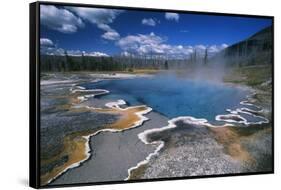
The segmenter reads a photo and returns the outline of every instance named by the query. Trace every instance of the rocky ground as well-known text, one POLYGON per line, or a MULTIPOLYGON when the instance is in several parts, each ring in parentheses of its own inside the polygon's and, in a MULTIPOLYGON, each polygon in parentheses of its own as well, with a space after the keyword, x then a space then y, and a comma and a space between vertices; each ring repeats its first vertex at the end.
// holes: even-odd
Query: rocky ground
POLYGON ((146 145, 138 138, 138 134, 146 130, 153 128, 161 128, 167 124, 167 118, 153 111, 144 116, 150 119, 145 122, 142 126, 121 132, 122 133, 103 132, 98 135, 92 137, 90 141, 91 148, 91 152, 92 156, 79 167, 70 170, 52 182, 50 185, 66 184, 81 183, 93 182, 112 181, 122 181, 128 177, 128 169, 136 165, 143 160, 152 152, 156 149, 156 145, 146 145))
POLYGON ((66 141, 66 137, 70 137, 71 135, 88 132, 93 132, 113 123, 118 119, 118 115, 114 114, 93 112, 85 110, 78 111, 72 107, 77 103, 77 98, 78 94, 72 94, 70 90, 75 84, 92 79, 90 76, 84 75, 81 77, 74 74, 65 74, 67 75, 59 74, 50 74, 41 76, 41 105, 40 107, 41 111, 40 146, 41 146, 40 150, 41 166, 40 170, 41 174, 41 182, 44 184, 50 179, 59 172, 52 173, 58 166, 62 166, 69 161, 69 152, 71 151, 68 145, 68 141, 66 141))

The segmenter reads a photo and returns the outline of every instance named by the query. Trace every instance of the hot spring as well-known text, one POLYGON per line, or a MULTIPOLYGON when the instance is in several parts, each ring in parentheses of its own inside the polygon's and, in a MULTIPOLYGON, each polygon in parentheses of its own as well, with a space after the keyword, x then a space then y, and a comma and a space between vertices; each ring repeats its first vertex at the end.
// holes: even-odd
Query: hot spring
MULTIPOLYGON (((104 89, 109 91, 110 93, 101 96, 97 96, 96 98, 112 100, 114 101, 120 99, 126 101, 127 105, 131 106, 144 104, 150 107, 155 111, 162 114, 170 119, 181 116, 191 116, 197 118, 205 118, 211 123, 220 123, 215 119, 217 115, 224 114, 228 114, 227 110, 235 110, 243 107, 247 107, 247 105, 241 105, 240 102, 245 100, 251 93, 249 89, 223 83, 201 80, 193 80, 173 75, 164 74, 147 77, 137 77, 129 79, 124 79, 104 80, 97 82, 87 83, 79 85, 87 89, 104 89)), ((253 117, 253 115, 246 112, 244 113, 239 113, 245 118, 254 122, 260 121, 262 118, 253 117)), ((248 109, 253 109, 253 106, 248 105, 248 109)))

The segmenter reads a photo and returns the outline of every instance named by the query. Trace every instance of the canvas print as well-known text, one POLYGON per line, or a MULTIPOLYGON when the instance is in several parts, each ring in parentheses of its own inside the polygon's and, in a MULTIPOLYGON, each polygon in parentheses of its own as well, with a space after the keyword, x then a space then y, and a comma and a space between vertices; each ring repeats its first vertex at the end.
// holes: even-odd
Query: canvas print
POLYGON ((107 182, 128 182, 137 180, 168 179, 188 177, 240 174, 268 173, 273 171, 272 135, 273 131, 272 107, 273 73, 273 17, 260 16, 230 15, 223 14, 102 7, 41 3, 39 16, 40 66, 40 186, 47 186, 107 182))

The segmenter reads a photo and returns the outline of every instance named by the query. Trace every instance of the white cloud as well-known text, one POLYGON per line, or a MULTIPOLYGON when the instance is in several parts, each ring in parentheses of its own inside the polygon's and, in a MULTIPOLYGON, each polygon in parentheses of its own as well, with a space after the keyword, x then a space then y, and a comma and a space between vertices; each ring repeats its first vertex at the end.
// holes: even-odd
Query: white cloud
POLYGON ((120 55, 127 57, 131 55, 129 52, 125 51, 124 51, 120 53, 122 54, 120 55))
POLYGON ((223 49, 228 47, 228 45, 224 43, 225 44, 221 44, 221 48, 223 48, 223 49))
MULTIPOLYGON (((84 51, 76 50, 67 50, 64 52, 66 52, 68 56, 83 56, 81 55, 86 53, 84 51)), ((65 55, 64 53, 63 55, 65 55)))
POLYGON ((101 52, 89 52, 91 53, 86 53, 83 55, 87 56, 100 57, 109 57, 109 55, 105 53, 101 52))
POLYGON ((93 8, 81 7, 65 7, 68 9, 74 12, 79 16, 85 20, 86 20, 94 24, 107 24, 112 23, 117 16, 124 11, 112 9, 93 8))
POLYGON ((69 10, 73 12, 83 19, 86 20, 91 23, 96 25, 99 29, 103 30, 106 32, 101 36, 104 38, 110 40, 115 40, 119 39, 120 36, 118 32, 110 27, 109 24, 113 23, 116 18, 119 14, 123 12, 124 11, 119 10, 109 9, 96 8, 76 7, 65 7, 69 10))
POLYGON ((118 46, 122 49, 129 52, 133 52, 139 54, 157 53, 161 53, 163 48, 164 47, 160 48, 158 47, 162 45, 163 40, 161 37, 157 36, 153 33, 151 33, 147 35, 140 34, 136 35, 130 35, 120 39, 117 43, 118 46))
MULTIPOLYGON (((69 56, 82 56, 82 53, 84 56, 97 57, 109 57, 109 55, 105 53, 101 52, 87 52, 79 50, 68 50, 66 51, 69 56)), ((65 54, 63 53, 62 55, 64 56, 65 54)))
POLYGON ((213 54, 218 52, 228 47, 228 45, 226 44, 222 44, 220 45, 214 45, 210 46, 207 48, 209 53, 213 53, 213 54))
POLYGON ((66 53, 70 56, 82 56, 83 53, 85 56, 102 57, 108 57, 109 55, 105 53, 101 52, 87 52, 79 50, 66 50, 62 48, 57 48, 51 39, 47 38, 40 38, 40 53, 43 55, 50 55, 65 56, 65 52, 66 53))
POLYGON ((114 31, 108 24, 100 23, 101 24, 97 24, 97 27, 102 30, 107 31, 114 31))
POLYGON ((206 49, 208 53, 208 56, 212 56, 219 52, 228 47, 228 45, 226 44, 216 45, 212 45, 206 46, 208 45, 204 45, 200 44, 202 45, 196 45, 192 48, 195 50, 196 50, 197 55, 201 56, 205 55, 206 49))
POLYGON ((119 33, 118 33, 115 31, 109 31, 105 33, 102 35, 102 38, 109 40, 118 40, 120 37, 119 33))
POLYGON ((55 45, 51 39, 47 38, 40 38, 40 50, 41 54, 48 54, 53 55, 61 53, 65 52, 60 49, 57 49, 55 46, 55 45))
POLYGON ((49 47, 42 47, 41 45, 40 52, 42 55, 65 55, 65 50, 61 48, 49 47))
POLYGON ((165 43, 165 40, 159 36, 158 36, 153 33, 152 33, 145 35, 141 34, 135 35, 130 35, 126 37, 120 39, 117 44, 124 52, 123 56, 124 55, 128 54, 130 55, 134 54, 141 55, 146 55, 151 56, 152 54, 155 55, 161 55, 171 57, 177 56, 183 58, 181 57, 186 56, 193 52, 193 50, 190 46, 176 45, 172 45, 165 43))
MULTIPOLYGON (((80 56, 85 55, 83 56, 98 57, 109 57, 109 55, 105 53, 101 52, 94 52, 96 51, 92 52, 87 52, 79 50, 68 50, 66 51, 69 56, 80 56)), ((63 53, 62 55, 64 55, 63 53)))
POLYGON ((41 48, 41 54, 44 55, 52 55, 61 56, 65 56, 65 53, 70 56, 82 56, 82 53, 84 56, 99 57, 109 57, 109 55, 105 53, 101 52, 87 52, 79 50, 66 50, 62 48, 48 47, 45 47, 41 48))
POLYGON ((206 48, 206 46, 204 45, 199 44, 201 45, 196 45, 194 48, 197 50, 205 50, 206 48))
POLYGON ((143 25, 154 26, 156 25, 156 21, 154 19, 150 18, 144 18, 142 21, 142 23, 143 25))
POLYGON ((83 20, 91 23, 96 25, 97 27, 105 32, 102 37, 109 40, 116 40, 120 37, 119 33, 115 30, 111 28, 109 24, 113 23, 117 16, 123 11, 119 10, 109 9, 96 8, 74 7, 61 7, 59 8, 55 6, 49 5, 40 5, 40 14, 41 24, 46 26, 51 29, 59 31, 65 33, 74 33, 80 28, 84 27, 84 23, 83 20))
POLYGON ((54 45, 53 41, 47 38, 40 38, 40 44, 41 46, 50 47, 54 46, 54 45))
POLYGON ((209 46, 203 45, 195 45, 193 46, 180 44, 176 45, 167 44, 165 39, 152 33, 144 35, 144 34, 133 35, 129 35, 125 37, 120 39, 116 44, 123 50, 122 55, 127 56, 143 55, 150 56, 160 55, 168 58, 183 59, 189 58, 190 54, 196 52, 198 56, 203 56, 207 47, 210 56, 218 52, 228 46, 226 44, 209 46))
POLYGON ((165 13, 165 18, 168 20, 173 20, 178 21, 180 17, 179 14, 175 13, 165 13))
POLYGON ((82 20, 71 12, 65 9, 54 7, 56 6, 48 5, 41 5, 40 8, 40 22, 41 24, 46 26, 51 29, 62 32, 63 33, 73 33, 77 31, 79 27, 80 28, 84 27, 84 24, 82 20))

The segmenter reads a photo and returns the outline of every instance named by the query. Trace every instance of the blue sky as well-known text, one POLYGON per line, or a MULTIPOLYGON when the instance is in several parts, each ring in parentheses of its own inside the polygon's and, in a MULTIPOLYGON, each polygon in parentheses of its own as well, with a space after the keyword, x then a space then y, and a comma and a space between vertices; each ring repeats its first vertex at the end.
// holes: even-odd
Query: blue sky
POLYGON ((261 29, 271 25, 271 19, 207 15, 180 13, 140 11, 130 10, 122 10, 74 7, 60 7, 48 5, 41 5, 40 12, 41 33, 40 37, 41 47, 41 52, 49 54, 62 54, 65 50, 70 54, 77 55, 86 54, 94 56, 121 55, 119 54, 127 55, 131 54, 136 55, 146 55, 153 54, 170 56, 175 57, 186 57, 196 49, 203 50, 207 48, 211 52, 215 53, 230 45, 247 38, 261 29))

